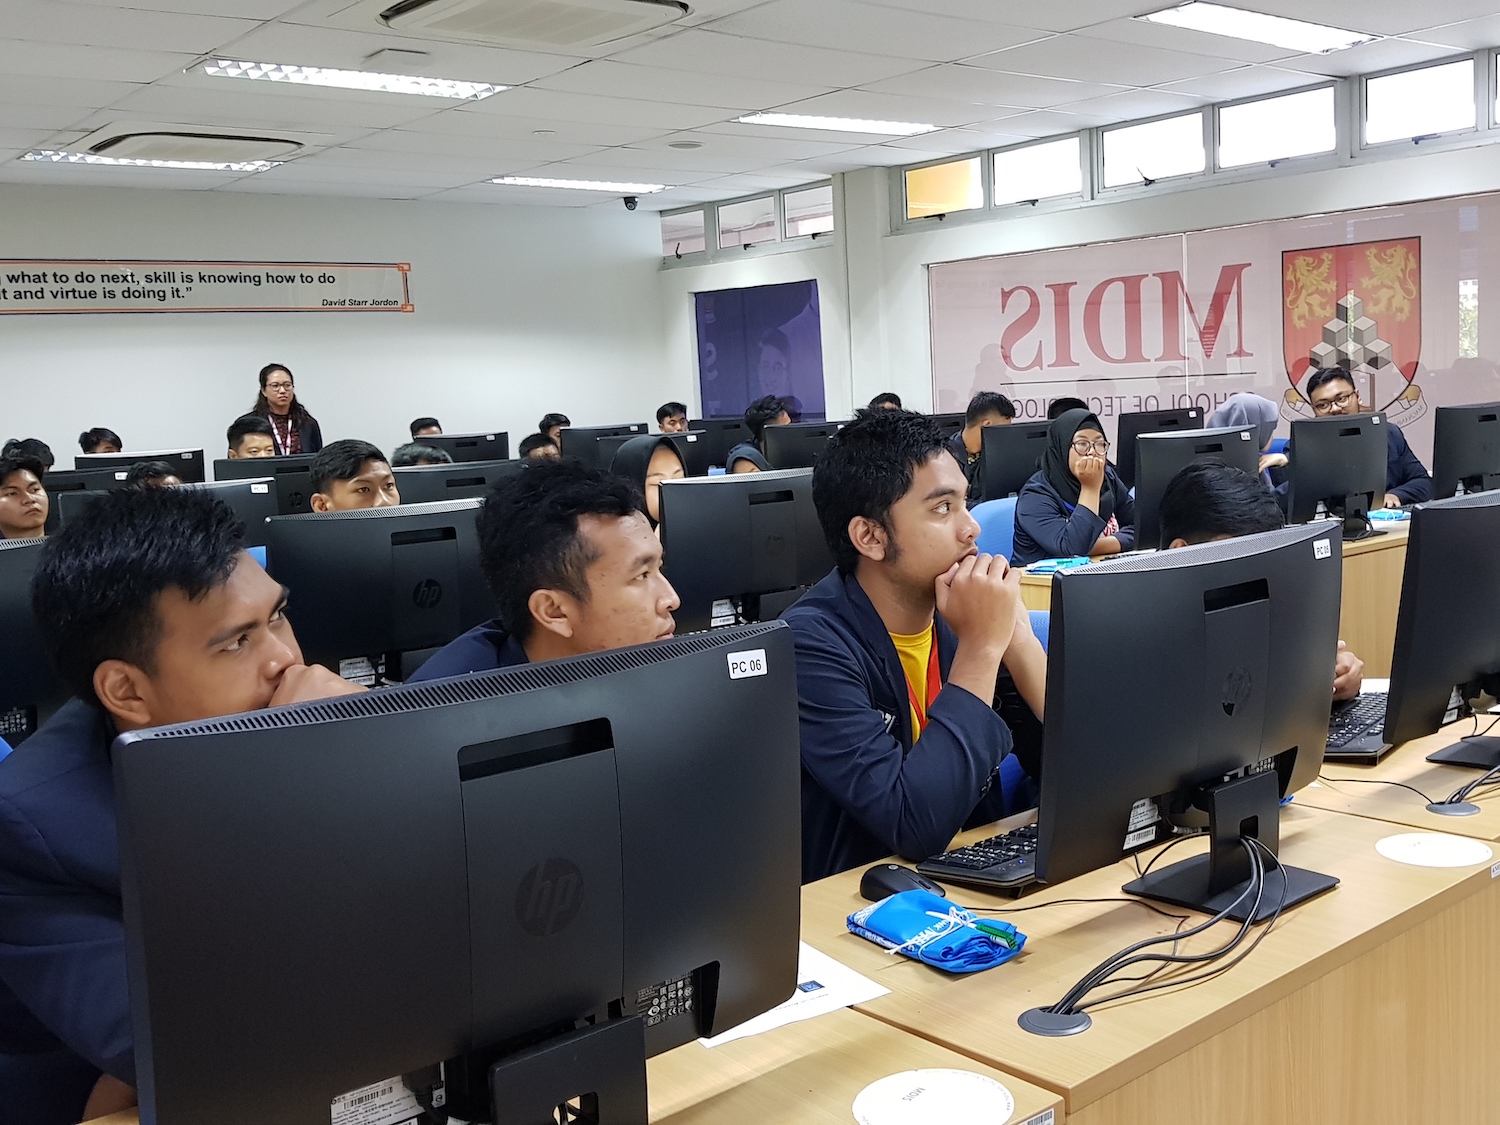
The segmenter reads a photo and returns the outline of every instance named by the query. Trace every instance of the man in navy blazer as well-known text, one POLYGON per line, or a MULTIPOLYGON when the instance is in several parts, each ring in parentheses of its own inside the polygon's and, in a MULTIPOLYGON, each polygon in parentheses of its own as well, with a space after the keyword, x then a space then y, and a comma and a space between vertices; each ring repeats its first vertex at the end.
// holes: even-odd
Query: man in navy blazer
POLYGON ((286 591, 243 551, 243 528, 226 505, 199 489, 113 491, 47 544, 33 583, 33 607, 52 660, 76 696, 0 765, 0 1088, 0 1120, 6 1125, 64 1125, 134 1104, 135 1067, 124 942, 110 744, 118 732, 218 716, 360 690, 322 667, 305 665, 285 614, 286 591))
MULTIPOLYGON (((1387 421, 1387 476, 1383 507, 1396 508, 1433 499, 1433 486, 1431 476, 1409 445, 1400 427, 1387 421)), ((1361 406, 1351 375, 1339 367, 1315 370, 1306 382, 1306 393, 1317 417, 1330 417, 1361 412, 1361 406)))

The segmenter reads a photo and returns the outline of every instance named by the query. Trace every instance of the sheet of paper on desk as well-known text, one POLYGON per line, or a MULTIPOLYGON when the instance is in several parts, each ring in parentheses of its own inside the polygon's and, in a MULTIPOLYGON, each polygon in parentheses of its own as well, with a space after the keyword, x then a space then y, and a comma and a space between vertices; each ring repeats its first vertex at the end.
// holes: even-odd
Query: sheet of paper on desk
POLYGON ((1365 678, 1362 682, 1360 692, 1362 694, 1385 694, 1389 692, 1390 679, 1365 678))
POLYGON ((889 990, 804 943, 799 943, 798 987, 792 998, 765 1013, 709 1039, 699 1039, 704 1046, 713 1047, 873 999, 886 994, 889 990))

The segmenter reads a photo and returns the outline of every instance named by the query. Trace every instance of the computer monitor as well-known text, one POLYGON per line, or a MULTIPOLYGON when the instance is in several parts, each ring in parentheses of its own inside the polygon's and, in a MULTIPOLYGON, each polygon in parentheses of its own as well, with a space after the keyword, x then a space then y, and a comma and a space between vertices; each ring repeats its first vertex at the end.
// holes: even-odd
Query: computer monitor
POLYGON ((45 527, 46 534, 53 534, 62 526, 60 495, 69 492, 102 491, 124 487, 128 468, 82 470, 50 470, 43 476, 43 484, 49 498, 49 512, 45 527))
POLYGON ((31 583, 45 541, 41 539, 0 539, 0 636, 5 640, 0 646, 0 737, 13 746, 19 745, 68 700, 69 693, 55 673, 32 612, 31 583))
POLYGON ((279 515, 290 515, 311 512, 310 502, 312 494, 310 467, 317 454, 299 454, 264 458, 217 459, 213 462, 214 480, 257 479, 269 476, 274 479, 279 515))
POLYGON ((768 620, 777 616, 832 569, 833 563, 812 500, 811 469, 799 469, 662 482, 660 490, 660 533, 664 551, 664 571, 682 601, 675 616, 679 632, 702 630, 712 625, 714 601, 737 599, 740 619, 768 620))
POLYGON ((415 439, 418 443, 445 451, 457 462, 494 461, 504 461, 510 457, 507 431, 485 433, 429 435, 415 439))
POLYGON ((482 501, 466 500, 276 517, 268 521, 268 571, 292 591, 289 615, 306 660, 339 669, 342 660, 370 659, 443 645, 493 615, 493 603, 480 568, 474 516, 482 501))
POLYGON ((1158 547, 1160 501, 1173 477, 1190 463, 1217 462, 1238 468, 1252 476, 1258 473, 1259 451, 1256 447, 1254 425, 1157 432, 1140 435, 1135 441, 1137 474, 1134 505, 1137 549, 1154 549, 1158 547))
POLYGON ((1383 505, 1386 478, 1387 446, 1385 415, 1378 413, 1294 420, 1288 452, 1290 485, 1288 515, 1292 523, 1307 523, 1323 512, 1343 521, 1343 539, 1356 539, 1383 533, 1370 531, 1368 512, 1383 505))
POLYGON ((619 436, 641 436, 652 432, 645 422, 589 427, 563 427, 560 432, 560 452, 562 456, 576 459, 591 467, 608 470, 613 451, 606 458, 597 439, 619 436))
POLYGON ((172 466, 175 475, 184 483, 202 483, 205 479, 204 451, 200 448, 94 454, 78 454, 74 456, 74 469, 84 471, 97 469, 128 468, 135 464, 150 461, 162 461, 172 466))
POLYGON ((1204 428, 1205 422, 1203 411, 1197 407, 1172 410, 1124 413, 1117 416, 1117 435, 1115 445, 1115 466, 1118 477, 1130 488, 1137 485, 1136 464, 1136 439, 1143 434, 1204 428))
POLYGON ((499 480, 518 474, 526 468, 527 462, 520 460, 499 460, 455 463, 451 465, 410 466, 393 469, 403 504, 440 502, 446 500, 482 498, 499 480))
POLYGON ((512 1083, 531 1073, 514 1048, 533 1044, 573 1056, 540 1106, 496 1099, 499 1125, 552 1119, 547 1108, 622 1076, 645 1119, 645 1057, 728 1029, 786 1000, 796 988, 800 902, 800 793, 795 665, 789 629, 770 624, 121 736, 114 745, 127 963, 142 1121, 163 1125, 329 1125, 330 1104, 342 1094, 448 1061, 445 1113, 462 1119, 491 1121, 489 1075, 512 1083))
POLYGON ((703 419, 689 419, 688 424, 689 430, 702 432, 708 445, 709 464, 713 466, 726 466, 728 453, 735 446, 752 440, 752 435, 743 418, 738 416, 733 418, 703 419))
POLYGON ((929 416, 942 427, 944 437, 949 437, 963 429, 966 423, 966 415, 963 411, 958 413, 934 414, 929 416))
MULTIPOLYGON (((672 441, 683 461, 686 475, 692 477, 706 476, 713 462, 707 433, 690 430, 685 432, 646 435, 656 437, 665 437, 672 441)), ((612 465, 615 455, 624 443, 642 435, 620 435, 596 439, 601 465, 606 468, 612 465)))
POLYGON ((994 500, 1017 494, 1040 466, 1042 455, 1046 448, 1050 421, 1016 422, 986 427, 982 430, 981 476, 983 500, 994 500))
MULTIPOLYGON (((1279 799, 1316 779, 1326 744, 1341 595, 1342 559, 1336 529, 1326 524, 1289 528, 1147 555, 1130 555, 1053 575, 1036 863, 1038 878, 1053 884, 1120 860, 1123 852, 1154 842, 1166 820, 1198 821, 1207 809, 1212 837, 1209 852, 1149 873, 1126 891, 1214 913, 1236 900, 1249 876, 1249 859, 1238 840, 1247 832, 1276 852, 1279 799), (1102 705, 1101 684, 1115 704, 1102 705)), ((1332 887, 1335 880, 1285 867, 1288 905, 1332 887)), ((1262 902, 1263 914, 1274 910, 1279 893, 1262 902)))
MULTIPOLYGON (((258 479, 210 482, 183 486, 197 488, 210 492, 228 505, 245 527, 245 542, 247 546, 260 547, 267 543, 266 520, 279 513, 273 478, 265 477, 258 479)), ((78 518, 99 498, 108 495, 108 491, 91 490, 61 493, 55 499, 60 526, 65 526, 78 518)))
POLYGON ((811 468, 822 453, 831 437, 844 425, 839 422, 802 422, 782 426, 768 425, 763 432, 766 458, 775 469, 811 468))
POLYGON ((1467 493, 1500 489, 1500 401, 1481 404, 1436 407, 1434 428, 1433 476, 1435 500, 1456 496, 1460 488, 1467 493))

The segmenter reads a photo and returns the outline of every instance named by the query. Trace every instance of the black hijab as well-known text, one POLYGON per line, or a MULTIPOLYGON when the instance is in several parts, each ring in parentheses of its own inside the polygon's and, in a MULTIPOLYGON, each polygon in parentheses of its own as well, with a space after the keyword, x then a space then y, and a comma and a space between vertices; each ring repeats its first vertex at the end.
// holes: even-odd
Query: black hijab
MULTIPOLYGON (((1065 412, 1052 422, 1048 432, 1048 443, 1042 459, 1042 470, 1049 485, 1071 506, 1076 506, 1080 497, 1080 484, 1069 468, 1069 451, 1076 434, 1080 429, 1089 428, 1103 434, 1103 428, 1097 416, 1084 409, 1074 409, 1065 412)), ((1101 486, 1098 516, 1107 522, 1113 513, 1113 491, 1111 485, 1111 471, 1106 460, 1105 479, 1101 486)))
POLYGON ((617 450, 610 466, 611 472, 632 482, 641 494, 643 503, 642 510, 653 528, 657 526, 657 520, 653 519, 645 505, 646 480, 650 462, 656 450, 663 445, 670 448, 680 461, 681 457, 671 439, 663 435, 644 435, 626 440, 617 450))

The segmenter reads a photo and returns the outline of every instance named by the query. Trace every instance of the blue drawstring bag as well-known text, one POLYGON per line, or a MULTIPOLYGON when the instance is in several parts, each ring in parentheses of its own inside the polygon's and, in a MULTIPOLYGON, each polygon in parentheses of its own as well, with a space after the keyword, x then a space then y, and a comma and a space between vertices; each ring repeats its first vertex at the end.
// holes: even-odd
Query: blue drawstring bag
POLYGON ((851 914, 846 921, 850 931, 887 949, 953 973, 976 972, 1002 964, 1019 954, 1027 937, 1009 923, 978 918, 974 913, 926 891, 913 889, 892 895, 851 914))

